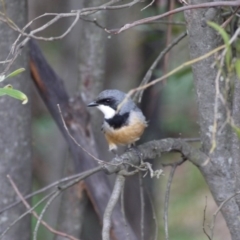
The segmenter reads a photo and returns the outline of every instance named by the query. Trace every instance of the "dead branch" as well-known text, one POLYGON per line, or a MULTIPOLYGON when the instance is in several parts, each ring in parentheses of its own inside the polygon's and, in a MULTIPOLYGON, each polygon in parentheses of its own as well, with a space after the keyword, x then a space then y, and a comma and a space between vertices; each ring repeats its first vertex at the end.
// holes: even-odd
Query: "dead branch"
POLYGON ((111 220, 113 210, 116 204, 123 189, 123 188, 125 181, 125 177, 119 173, 116 178, 114 187, 110 198, 104 213, 103 220, 102 236, 102 240, 110 240, 110 236, 111 220))
MULTIPOLYGON (((185 37, 187 36, 187 32, 185 32, 181 34, 175 39, 162 51, 161 52, 155 60, 145 75, 139 87, 147 84, 150 80, 152 76, 154 70, 157 66, 158 64, 163 58, 166 54, 167 53, 176 45, 185 37)), ((134 97, 135 100, 140 103, 142 99, 142 94, 143 96, 144 89, 142 89, 142 90, 136 93, 134 97)))
POLYGON ((116 31, 117 30, 108 30, 108 32, 112 32, 113 33, 118 34, 131 28, 140 25, 145 24, 150 22, 155 21, 168 16, 174 14, 188 10, 192 9, 205 8, 217 7, 232 6, 238 6, 240 5, 240 1, 239 0, 237 1, 222 1, 210 2, 198 4, 189 5, 181 7, 175 9, 156 16, 146 18, 129 23, 123 26, 123 27, 116 31))
MULTIPOLYGON (((58 231, 54 229, 45 222, 46 221, 40 220, 40 223, 45 227, 51 232, 58 235, 66 238, 72 240, 78 240, 78 239, 65 233, 58 231)), ((16 193, 28 210, 32 208, 30 206, 28 203, 24 198, 20 192, 16 185, 12 179, 10 175, 7 176, 13 188, 16 193)), ((35 218, 40 219, 36 212, 35 211, 31 211, 31 212, 35 218)))

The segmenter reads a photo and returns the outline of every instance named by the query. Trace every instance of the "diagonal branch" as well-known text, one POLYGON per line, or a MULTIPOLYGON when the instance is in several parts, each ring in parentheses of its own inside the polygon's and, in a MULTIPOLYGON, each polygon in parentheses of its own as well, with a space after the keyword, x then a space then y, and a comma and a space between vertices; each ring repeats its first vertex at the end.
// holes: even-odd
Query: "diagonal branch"
MULTIPOLYGON (((45 103, 61 131, 67 142, 72 153, 74 161, 74 165, 77 172, 82 172, 99 166, 97 162, 92 160, 91 156, 84 151, 74 143, 67 133, 63 125, 57 106, 58 103, 61 107, 62 113, 64 120, 71 135, 85 150, 94 156, 98 157, 97 149, 90 124, 90 118, 86 108, 85 104, 80 96, 71 102, 62 81, 47 63, 40 50, 34 42, 30 41, 31 42, 30 46, 31 60, 30 64, 32 77, 45 103)), ((88 196, 99 218, 102 219, 108 200, 111 195, 111 186, 107 177, 103 171, 100 171, 89 178, 85 179, 86 188, 88 196)), ((114 227, 113 234, 116 239, 123 239, 125 235, 121 230, 125 225, 120 206, 117 206, 116 211, 113 212, 112 223, 114 227)), ((135 234, 131 228, 129 228, 129 234, 130 238, 136 240, 135 234)))
MULTIPOLYGON (((66 238, 72 240, 78 240, 78 239, 65 233, 58 231, 54 229, 45 222, 46 221, 40 220, 40 223, 45 227, 51 232, 58 235, 66 238)), ((9 175, 7 176, 14 190, 21 200, 27 209, 30 210, 31 208, 31 207, 28 203, 24 198, 20 192, 16 185, 12 179, 9 175)), ((33 209, 31 212, 35 218, 40 219, 36 212, 33 209)))

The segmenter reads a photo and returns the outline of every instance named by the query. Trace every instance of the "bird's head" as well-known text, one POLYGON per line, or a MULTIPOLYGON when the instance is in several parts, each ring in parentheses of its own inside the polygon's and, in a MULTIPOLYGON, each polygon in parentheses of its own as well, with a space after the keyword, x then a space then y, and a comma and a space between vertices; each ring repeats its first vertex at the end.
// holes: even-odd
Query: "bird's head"
POLYGON ((105 90, 101 92, 94 101, 88 104, 88 107, 96 107, 101 111, 103 112, 104 116, 105 119, 109 119, 113 117, 115 115, 119 105, 120 104, 122 103, 126 96, 126 94, 125 93, 118 90, 105 90))

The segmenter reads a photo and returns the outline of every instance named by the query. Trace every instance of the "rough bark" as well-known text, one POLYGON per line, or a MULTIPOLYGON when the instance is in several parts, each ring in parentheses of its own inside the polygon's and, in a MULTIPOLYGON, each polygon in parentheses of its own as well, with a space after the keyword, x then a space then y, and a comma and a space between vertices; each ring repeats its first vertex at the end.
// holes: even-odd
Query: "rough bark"
MULTIPOLYGON (((79 63, 78 61, 79 67, 79 90, 83 99, 85 103, 91 102, 99 93, 103 89, 105 74, 105 57, 106 53, 105 48, 105 42, 107 38, 107 34, 101 29, 97 27, 92 23, 82 21, 81 23, 79 39, 79 63)), ((103 145, 105 141, 101 141, 102 139, 101 127, 102 121, 100 117, 100 113, 94 109, 90 109, 89 111, 91 115, 91 122, 95 140, 97 144, 98 149, 105 154, 106 154, 102 149, 107 149, 106 145, 103 145)), ((102 0, 95 1, 93 0, 84 0, 82 7, 86 8, 87 7, 97 6, 102 4, 105 2, 102 0)), ((105 23, 105 18, 106 14, 100 11, 92 16, 87 17, 91 19, 96 18, 98 22, 104 25, 105 23)), ((101 158, 103 155, 101 153, 101 158)))
MULTIPOLYGON (((23 106, 20 101, 6 96, 0 98, 0 150, 1 154, 0 161, 0 207, 1 209, 18 199, 10 184, 6 176, 8 174, 11 176, 23 194, 29 193, 31 189, 31 142, 30 138, 31 130, 31 119, 30 102, 23 106)), ((5 81, 0 85, 12 84, 17 89, 21 90, 30 98, 30 87, 27 49, 24 49, 22 53, 15 62, 10 70, 11 71, 21 67, 26 68, 25 72, 11 79, 5 81)), ((17 24, 21 28, 26 24, 27 18, 27 0, 10 0, 5 2, 6 12, 7 16, 17 24)), ((0 60, 5 60, 11 48, 11 44, 16 40, 17 33, 4 23, 0 22, 0 60)), ((12 239, 26 240, 30 239, 31 229, 30 220, 30 216, 26 216, 24 220, 19 222, 5 235, 4 240, 14 240, 12 239)), ((16 207, 7 211, 0 215, 0 233, 6 229, 9 225, 13 221, 27 209, 23 206, 19 205, 16 207)), ((0 72, 3 72, 4 66, 0 65, 0 72)))
MULTIPOLYGON (((232 140, 232 149, 231 147, 232 161, 233 161, 235 174, 234 179, 236 181, 235 184, 235 191, 238 192, 240 191, 240 174, 239 176, 240 168, 240 141, 236 133, 234 132, 233 131, 232 140)), ((232 107, 232 116, 234 123, 236 127, 240 128, 240 80, 237 76, 235 77, 234 86, 233 98, 232 107)), ((240 206, 240 198, 238 195, 236 198, 238 206, 239 208, 240 206)))
MULTIPOLYGON (((193 72, 196 95, 198 105, 200 132, 202 147, 202 151, 209 156, 210 160, 208 164, 199 167, 207 182, 211 192, 217 204, 219 205, 226 199, 233 195, 235 191, 234 185, 235 183, 233 172, 233 162, 231 156, 231 130, 229 126, 226 126, 219 134, 219 130, 225 121, 226 119, 226 112, 225 107, 219 100, 217 101, 218 107, 216 116, 214 114, 214 110, 216 91, 216 86, 215 81, 218 69, 211 67, 215 60, 213 56, 206 59, 193 65, 193 72), (216 149, 209 155, 212 144, 212 132, 214 120, 217 116, 218 123, 215 140, 216 142, 216 149)), ((218 19, 217 8, 213 9, 193 9, 185 12, 185 17, 187 24, 189 39, 190 58, 196 58, 212 50, 221 44, 215 30, 207 26, 206 21, 212 21, 219 22, 218 19)), ((231 199, 221 210, 231 233, 232 239, 239 239, 240 233, 239 209, 235 199, 231 199)), ((194 4, 202 3, 202 0, 194 0, 189 3, 194 4)), ((220 89, 223 87, 224 81, 220 85, 220 89)))
MULTIPOLYGON (((80 33, 79 52, 79 78, 80 76, 79 89, 83 97, 84 101, 88 102, 95 98, 98 93, 102 90, 104 80, 105 64, 105 40, 107 36, 105 32, 94 24, 87 22, 82 21, 80 33)), ((100 5, 104 3, 104 0, 95 1, 87 0, 83 0, 83 8, 91 7, 95 5, 100 5)), ((93 16, 104 25, 105 19, 105 14, 99 12, 93 16)))

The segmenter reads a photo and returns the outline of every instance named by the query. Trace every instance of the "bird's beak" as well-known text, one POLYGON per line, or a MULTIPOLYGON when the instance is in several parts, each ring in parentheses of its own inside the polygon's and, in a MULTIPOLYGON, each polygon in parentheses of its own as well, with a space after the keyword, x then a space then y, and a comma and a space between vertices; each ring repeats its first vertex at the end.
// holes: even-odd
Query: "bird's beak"
POLYGON ((94 101, 90 103, 86 106, 90 107, 94 107, 99 105, 95 102, 97 101, 94 101))

